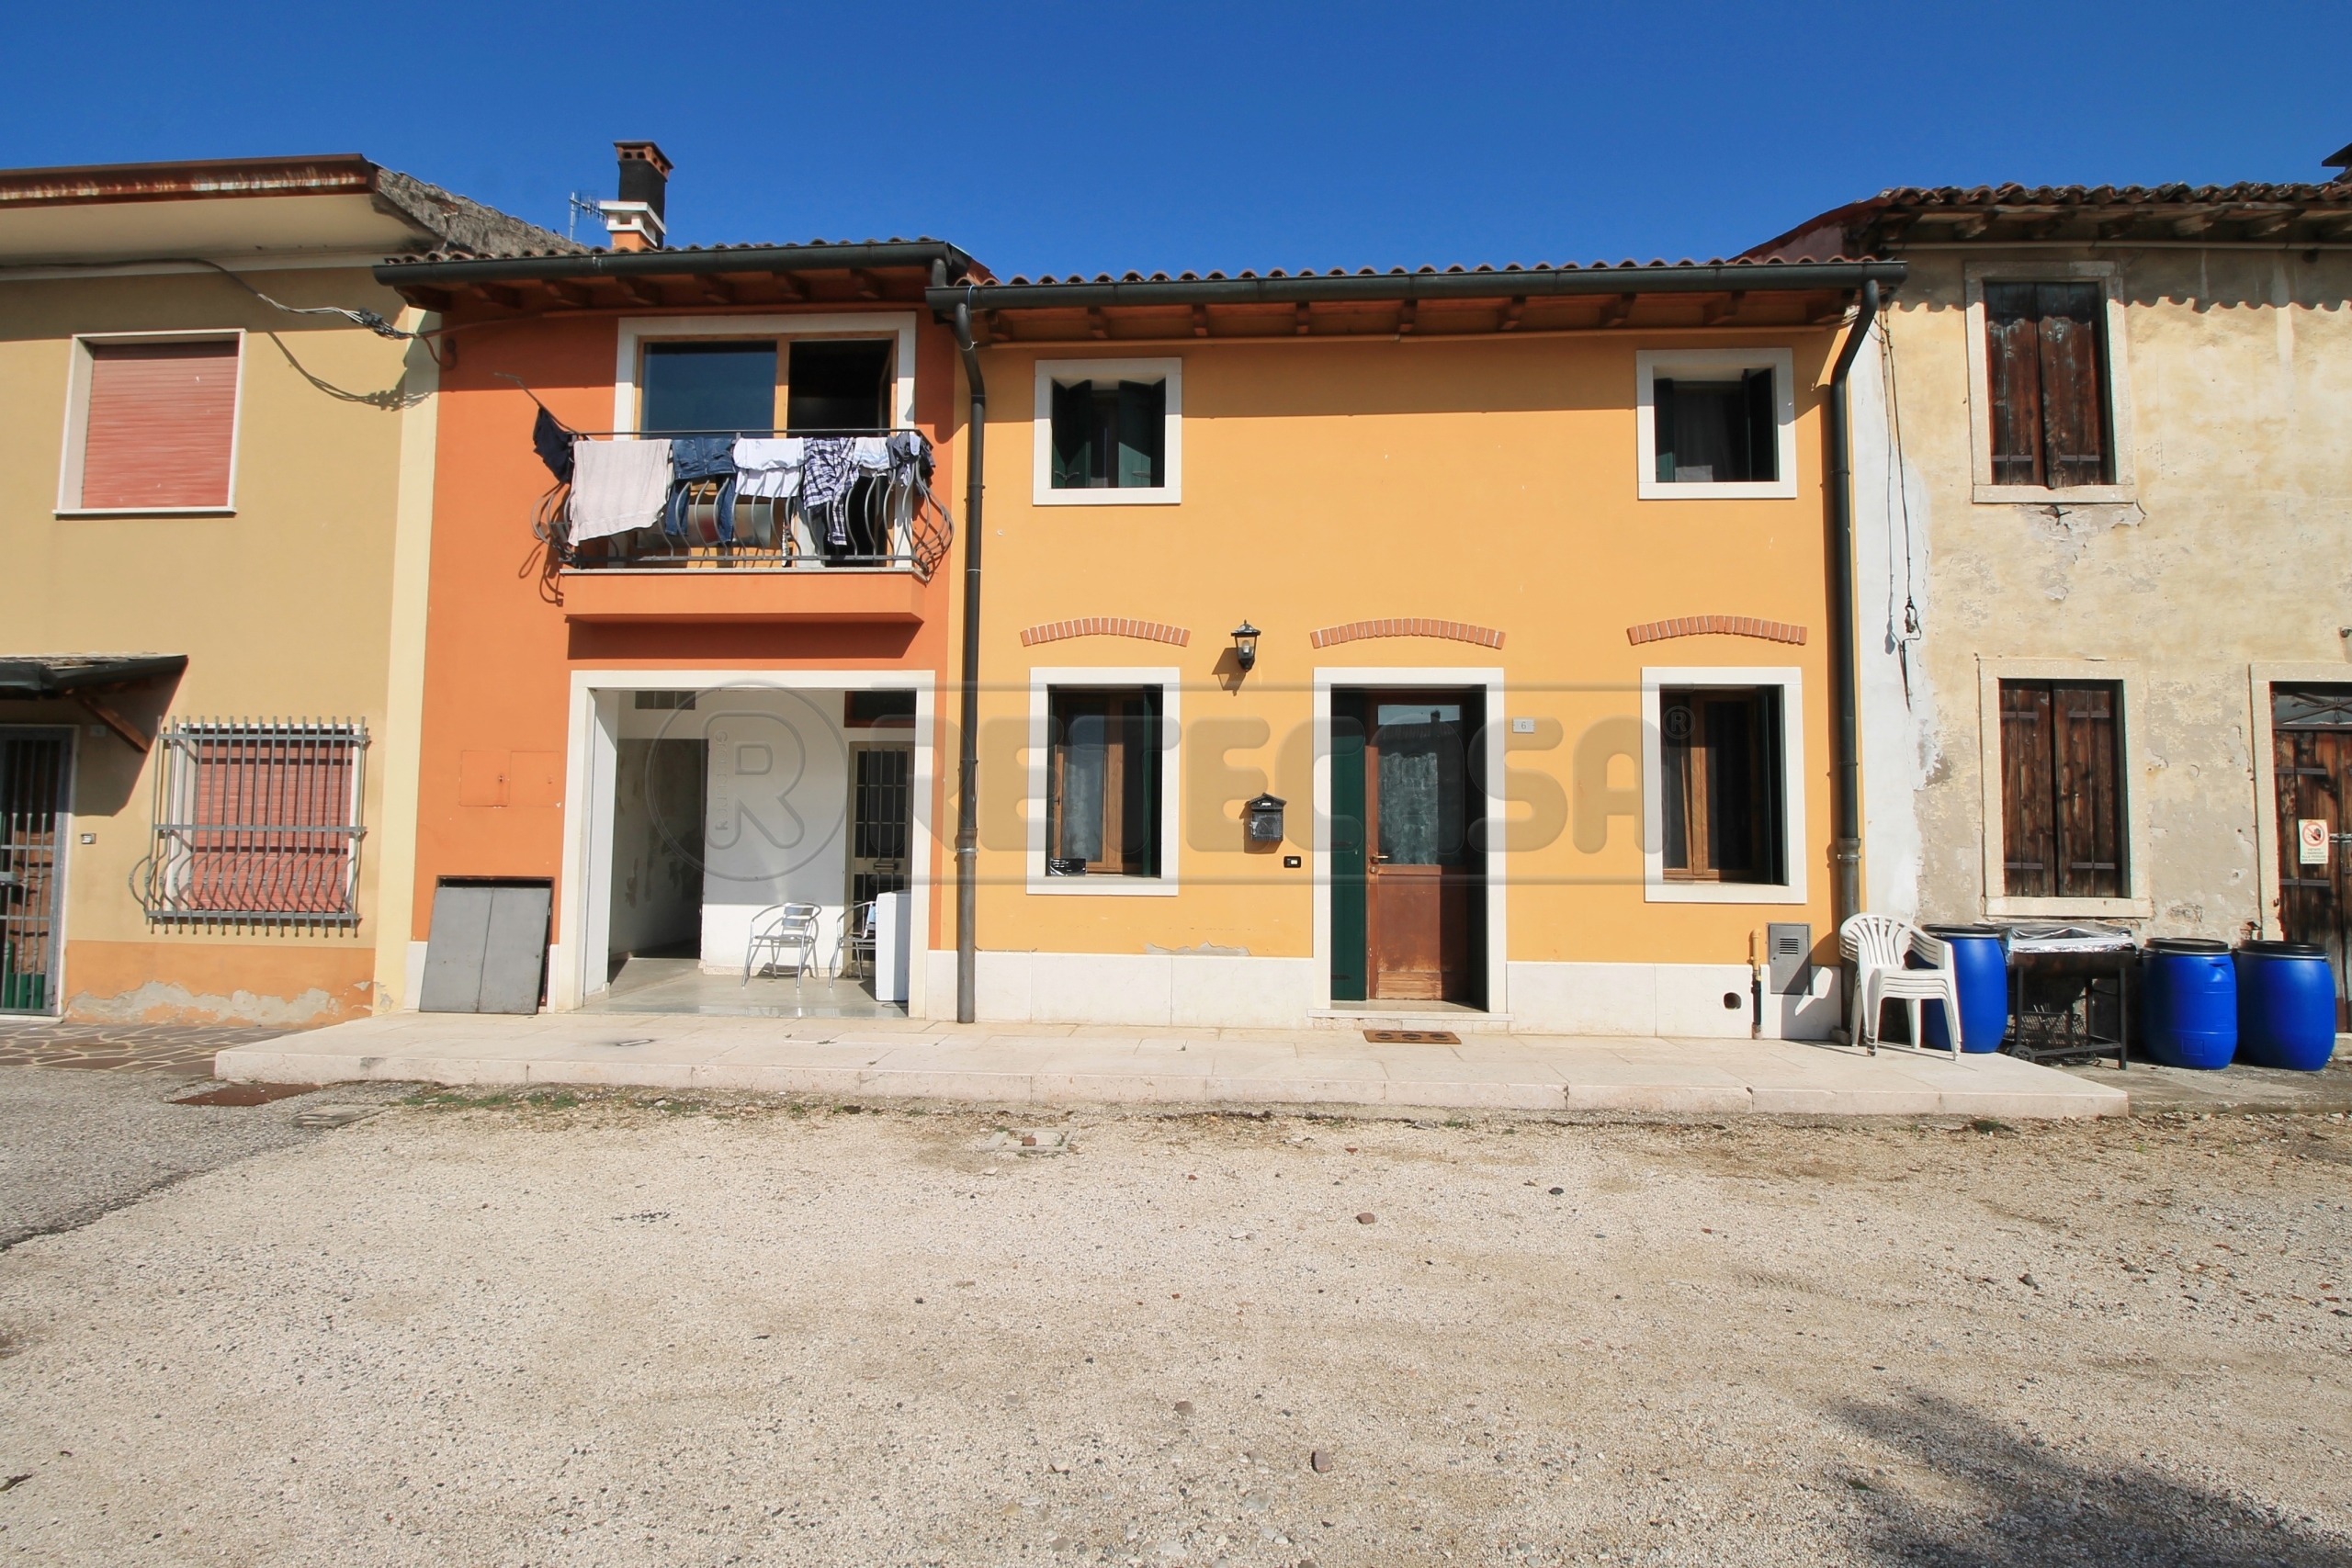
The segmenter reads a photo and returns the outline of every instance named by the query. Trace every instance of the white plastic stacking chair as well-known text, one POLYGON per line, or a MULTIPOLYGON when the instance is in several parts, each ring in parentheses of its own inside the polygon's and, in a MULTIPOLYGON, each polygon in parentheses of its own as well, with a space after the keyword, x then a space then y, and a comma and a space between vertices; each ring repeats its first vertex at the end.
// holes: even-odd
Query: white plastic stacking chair
POLYGON ((813 962, 820 933, 820 905, 804 902, 789 902, 767 908, 752 919, 748 941, 741 985, 746 987, 754 971, 782 963, 787 953, 795 954, 796 993, 800 990, 803 978, 813 962))
POLYGON ((1951 945, 1922 931, 1912 923, 1893 917, 1865 913, 1853 916, 1840 928, 1841 953, 1857 965, 1855 993, 1856 1015, 1849 1021, 1851 1038, 1876 1055, 1883 1007, 1891 1000, 1907 1005, 1912 1048, 1924 1049, 1922 1002, 1942 1001, 1955 1062, 1964 1062, 1957 974, 1951 945), (1932 967, 1909 968, 1905 956, 1916 953, 1932 967))

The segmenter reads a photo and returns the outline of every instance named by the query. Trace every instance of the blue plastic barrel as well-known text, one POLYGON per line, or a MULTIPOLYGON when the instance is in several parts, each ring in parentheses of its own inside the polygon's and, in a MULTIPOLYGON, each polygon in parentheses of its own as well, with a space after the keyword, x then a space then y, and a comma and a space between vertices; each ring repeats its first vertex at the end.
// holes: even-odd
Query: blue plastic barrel
MULTIPOLYGON (((2008 977, 2004 930, 1988 925, 1929 925, 1925 931, 1951 944, 1959 990, 1962 1049, 1970 1054, 1996 1052, 2005 1040, 2009 1021, 2008 977)), ((1951 1039, 1943 1003, 1931 1001, 1924 1006, 1923 1032, 1927 1045, 1950 1050, 1951 1039)))
POLYGON ((2326 1067, 2335 1043, 2337 1008, 2335 981, 2324 948, 2312 944, 2280 942, 2246 942, 2233 953, 2238 1000, 2238 1041, 2236 1059, 2249 1065, 2310 1072, 2326 1067))
POLYGON ((2159 1065, 2205 1070, 2228 1066, 2236 1049, 2238 998, 2235 969, 2226 942, 2195 938, 2157 938, 2147 942, 2143 958, 2143 1015, 2146 1054, 2159 1065))

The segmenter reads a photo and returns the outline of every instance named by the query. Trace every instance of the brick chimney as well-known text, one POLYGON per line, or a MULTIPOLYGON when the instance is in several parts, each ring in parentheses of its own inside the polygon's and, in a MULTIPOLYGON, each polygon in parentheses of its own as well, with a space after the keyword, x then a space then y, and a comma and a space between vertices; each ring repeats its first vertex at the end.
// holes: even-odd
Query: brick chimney
POLYGON ((611 248, 621 253, 662 249, 665 242, 664 210, 667 178, 673 166, 654 142, 649 141, 617 141, 614 144, 618 162, 618 200, 598 203, 598 209, 611 235, 611 248))
POLYGON ((2333 168, 2338 171, 2330 183, 2342 184, 2352 181, 2352 145, 2348 145, 2322 161, 2322 166, 2333 168))

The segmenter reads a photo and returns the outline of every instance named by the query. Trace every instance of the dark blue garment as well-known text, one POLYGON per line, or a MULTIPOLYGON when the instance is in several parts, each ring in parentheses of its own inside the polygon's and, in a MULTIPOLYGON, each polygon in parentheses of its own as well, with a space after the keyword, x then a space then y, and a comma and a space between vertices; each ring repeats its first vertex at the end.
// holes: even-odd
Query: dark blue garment
POLYGON ((718 499, 718 534, 721 543, 734 542, 734 513, 740 476, 732 457, 733 435, 673 438, 672 442, 673 479, 664 516, 663 532, 671 537, 682 537, 694 481, 715 478, 724 479, 718 499))
POLYGON ((570 483, 573 471, 572 444, 577 438, 576 434, 560 423, 545 406, 541 404, 534 424, 532 440, 535 450, 559 482, 570 483))

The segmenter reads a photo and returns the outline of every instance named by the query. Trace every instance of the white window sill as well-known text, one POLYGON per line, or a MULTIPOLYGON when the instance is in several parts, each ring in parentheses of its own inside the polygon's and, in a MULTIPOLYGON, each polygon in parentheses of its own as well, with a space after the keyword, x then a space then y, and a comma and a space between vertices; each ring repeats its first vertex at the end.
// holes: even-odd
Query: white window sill
POLYGON ((1173 897, 1180 891, 1176 884, 1166 879, 1106 875, 1063 877, 1032 874, 1027 880, 1028 894, 1055 897, 1173 897))
POLYGON ((1645 886, 1645 902, 1722 905, 1794 905, 1807 902, 1804 890, 1785 885, 1651 881, 1645 886))
POLYGON ((58 508, 53 514, 59 518, 201 516, 233 516, 236 513, 235 506, 181 506, 160 505, 136 508, 58 508))
POLYGON ((1652 478, 1642 479, 1637 489, 1639 500, 1693 501, 1795 500, 1797 491, 1794 481, 1751 482, 1661 481, 1652 478))
POLYGON ((1034 498, 1034 505, 1111 506, 1115 505, 1165 505, 1181 503, 1181 486, 1101 488, 1046 488, 1039 490, 1034 498))
POLYGON ((2024 897, 1997 897, 1985 899, 1985 913, 1990 917, 2041 919, 2059 919, 2075 918, 2153 918, 2153 899, 2146 897, 2104 898, 2024 897))
POLYGON ((2127 503, 2136 501, 2136 485, 2082 486, 2064 488, 2052 488, 2024 485, 1995 485, 1978 484, 1973 487, 1973 502, 1983 504, 2010 504, 2050 505, 2127 503))

